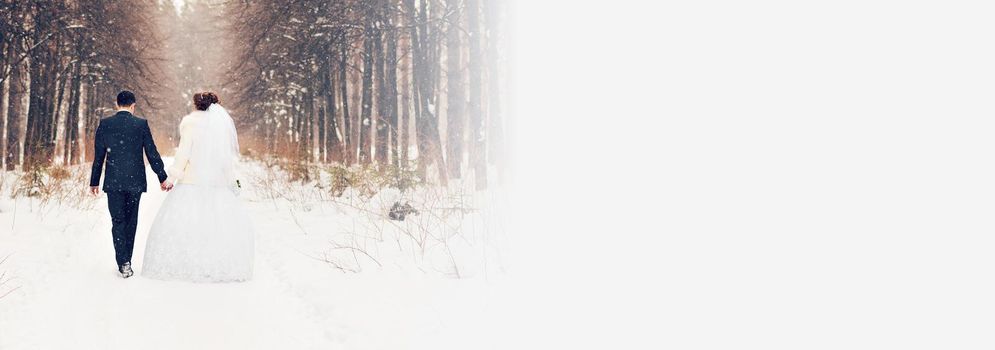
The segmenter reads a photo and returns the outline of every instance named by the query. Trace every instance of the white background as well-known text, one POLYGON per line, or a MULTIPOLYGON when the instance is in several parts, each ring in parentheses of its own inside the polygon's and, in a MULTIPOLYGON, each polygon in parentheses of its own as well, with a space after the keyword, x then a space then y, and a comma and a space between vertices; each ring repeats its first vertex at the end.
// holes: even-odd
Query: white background
POLYGON ((799 349, 977 349, 995 347, 995 253, 995 168, 992 161, 995 148, 995 7, 984 1, 705 1, 641 2, 515 1, 513 57, 515 120, 516 199, 514 275, 519 283, 508 295, 509 313, 527 313, 509 329, 507 344, 534 348, 799 349))

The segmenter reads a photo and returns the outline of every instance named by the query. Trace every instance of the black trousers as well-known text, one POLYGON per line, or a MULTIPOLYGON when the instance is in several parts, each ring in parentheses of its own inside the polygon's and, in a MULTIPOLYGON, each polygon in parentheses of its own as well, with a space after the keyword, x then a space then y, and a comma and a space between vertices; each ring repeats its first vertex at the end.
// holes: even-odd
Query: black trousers
POLYGON ((112 220, 112 234, 117 263, 119 267, 126 263, 131 261, 137 228, 138 212, 140 199, 143 192, 107 192, 108 206, 112 220))

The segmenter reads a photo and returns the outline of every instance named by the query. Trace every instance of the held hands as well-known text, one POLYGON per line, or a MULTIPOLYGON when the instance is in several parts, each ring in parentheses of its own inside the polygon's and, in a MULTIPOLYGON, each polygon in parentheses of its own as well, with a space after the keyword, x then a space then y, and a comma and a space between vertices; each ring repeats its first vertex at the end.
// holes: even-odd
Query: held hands
MULTIPOLYGON (((167 192, 171 190, 174 186, 173 184, 167 181, 163 181, 160 185, 161 190, 167 192)), ((88 191, 90 194, 95 196, 99 194, 99 186, 90 186, 88 191)))

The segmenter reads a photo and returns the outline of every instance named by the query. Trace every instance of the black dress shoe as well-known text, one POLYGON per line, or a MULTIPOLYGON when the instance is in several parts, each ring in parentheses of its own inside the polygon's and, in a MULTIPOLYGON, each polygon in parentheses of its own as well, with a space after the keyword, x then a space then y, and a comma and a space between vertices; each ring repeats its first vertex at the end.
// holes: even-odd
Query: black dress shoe
POLYGON ((132 263, 128 262, 118 268, 122 278, 127 278, 132 277, 134 273, 131 267, 131 264, 132 263))

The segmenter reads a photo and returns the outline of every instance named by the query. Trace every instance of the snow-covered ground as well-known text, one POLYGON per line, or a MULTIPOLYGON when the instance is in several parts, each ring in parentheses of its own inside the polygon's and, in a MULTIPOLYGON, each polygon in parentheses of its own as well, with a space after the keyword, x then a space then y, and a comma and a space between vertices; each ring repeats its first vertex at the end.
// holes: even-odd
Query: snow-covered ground
MULTIPOLYGON (((10 256, 0 267, 0 295, 14 290, 0 300, 0 349, 470 349, 493 348, 497 337, 491 314, 497 312, 493 299, 504 278, 501 254, 501 197, 489 192, 471 196, 448 193, 440 195, 424 190, 407 199, 416 205, 438 205, 402 222, 385 220, 383 210, 401 195, 388 190, 366 201, 349 195, 338 198, 324 197, 313 186, 301 185, 284 187, 288 198, 271 198, 255 187, 257 179, 274 175, 258 162, 243 165, 243 198, 249 205, 256 229, 256 269, 253 281, 233 284, 201 284, 152 280, 140 276, 146 234, 165 193, 151 189, 142 199, 134 259, 137 275, 125 281, 116 275, 106 198, 103 194, 81 209, 56 204, 40 205, 37 199, 10 200, 9 183, 0 200, 0 258, 10 256), (466 209, 452 215, 454 202, 466 209)), ((156 183, 149 171, 149 184, 156 183)))

